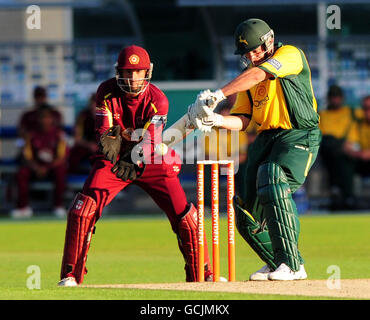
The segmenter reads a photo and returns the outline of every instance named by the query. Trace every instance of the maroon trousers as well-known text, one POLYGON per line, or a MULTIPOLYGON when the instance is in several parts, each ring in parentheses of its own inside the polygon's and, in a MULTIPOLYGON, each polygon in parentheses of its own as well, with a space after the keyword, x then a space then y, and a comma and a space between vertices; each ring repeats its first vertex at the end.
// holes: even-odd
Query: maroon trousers
MULTIPOLYGON (((181 166, 179 161, 175 164, 147 164, 143 174, 139 179, 132 181, 124 181, 111 172, 112 164, 102 158, 96 158, 82 191, 75 199, 69 212, 64 252, 61 271, 61 279, 71 276, 75 277, 78 283, 82 283, 84 275, 87 271, 85 267, 87 254, 95 224, 99 219, 105 206, 109 204, 119 192, 132 183, 140 187, 149 194, 154 201, 166 214, 170 222, 173 232, 177 235, 179 248, 185 259, 185 265, 186 281, 196 281, 198 264, 197 253, 198 243, 196 235, 197 216, 195 207, 187 202, 186 196, 178 178, 181 166)), ((205 277, 212 275, 207 246, 205 242, 205 277)))
POLYGON ((149 194, 154 201, 166 214, 171 224, 173 230, 176 234, 180 217, 189 209, 185 193, 180 183, 178 176, 181 166, 179 162, 175 164, 147 164, 142 176, 138 179, 134 181, 124 181, 111 172, 113 165, 109 161, 101 159, 97 159, 94 163, 91 171, 83 187, 82 193, 94 199, 96 203, 96 221, 100 218, 104 207, 110 203, 119 192, 132 183, 140 187, 149 194))
MULTIPOLYGON (((18 171, 16 176, 18 191, 17 208, 23 208, 29 206, 29 187, 31 179, 35 179, 35 174, 31 168, 22 165, 18 171)), ((61 165, 50 169, 48 173, 48 177, 54 182, 53 201, 54 207, 58 207, 63 206, 64 195, 66 184, 66 179, 67 171, 65 165, 61 165)))

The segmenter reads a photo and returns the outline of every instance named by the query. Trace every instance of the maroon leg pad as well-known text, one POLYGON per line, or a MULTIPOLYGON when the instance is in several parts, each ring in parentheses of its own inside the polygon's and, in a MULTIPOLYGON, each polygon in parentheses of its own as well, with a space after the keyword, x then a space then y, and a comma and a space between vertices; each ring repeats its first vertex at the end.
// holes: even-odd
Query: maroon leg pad
MULTIPOLYGON (((186 281, 189 282, 194 282, 198 281, 198 274, 197 270, 198 266, 198 249, 197 226, 197 210, 192 203, 189 211, 182 217, 178 227, 178 242, 180 250, 184 257, 185 261, 186 281)), ((207 244, 206 240, 205 238, 204 262, 205 274, 205 278, 211 274, 210 270, 211 270, 207 244)))
POLYGON ((65 244, 61 270, 61 279, 71 275, 75 277, 78 284, 82 283, 84 276, 87 271, 85 267, 87 256, 87 254, 90 244, 95 222, 96 205, 95 200, 88 196, 78 193, 73 202, 68 214, 65 240, 65 244))

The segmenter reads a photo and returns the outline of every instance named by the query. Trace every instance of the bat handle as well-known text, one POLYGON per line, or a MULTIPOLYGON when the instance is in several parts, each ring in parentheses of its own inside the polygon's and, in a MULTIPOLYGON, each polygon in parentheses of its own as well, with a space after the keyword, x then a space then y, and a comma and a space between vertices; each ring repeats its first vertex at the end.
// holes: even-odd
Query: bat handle
POLYGON ((213 110, 216 106, 217 105, 216 102, 216 98, 214 97, 210 97, 212 98, 208 98, 206 101, 206 105, 213 110))

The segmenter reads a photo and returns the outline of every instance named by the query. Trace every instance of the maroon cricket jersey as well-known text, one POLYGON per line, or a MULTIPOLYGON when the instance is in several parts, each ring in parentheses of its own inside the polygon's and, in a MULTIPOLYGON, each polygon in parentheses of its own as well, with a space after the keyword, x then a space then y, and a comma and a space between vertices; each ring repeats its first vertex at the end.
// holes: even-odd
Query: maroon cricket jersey
POLYGON ((67 147, 63 137, 63 132, 59 129, 54 128, 46 133, 36 130, 34 130, 28 133, 26 138, 26 142, 23 153, 26 160, 32 160, 36 162, 40 165, 47 166, 51 165, 53 161, 59 158, 66 156, 67 151, 67 147))
POLYGON ((166 122, 168 110, 168 100, 164 93, 153 84, 149 84, 145 91, 134 97, 125 94, 118 86, 115 78, 111 78, 100 85, 97 91, 97 98, 96 113, 95 130, 98 141, 103 133, 112 126, 117 125, 121 126, 124 139, 122 143, 123 150, 131 144, 136 144, 138 136, 131 133, 137 129, 144 129, 142 132, 143 141, 142 145, 149 146, 151 150, 150 154, 153 155, 154 145, 160 143, 163 129, 166 122))

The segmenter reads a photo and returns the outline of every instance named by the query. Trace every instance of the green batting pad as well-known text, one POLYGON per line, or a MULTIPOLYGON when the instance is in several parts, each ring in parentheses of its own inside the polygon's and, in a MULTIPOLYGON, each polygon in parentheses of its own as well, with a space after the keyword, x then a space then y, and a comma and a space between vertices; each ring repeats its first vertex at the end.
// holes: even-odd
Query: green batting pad
POLYGON ((269 162, 261 165, 258 170, 257 177, 257 195, 264 209, 264 214, 266 219, 275 259, 275 262, 277 266, 283 263, 287 264, 293 271, 298 271, 303 260, 300 256, 298 249, 298 240, 300 229, 297 210, 293 199, 292 199, 290 187, 284 171, 277 163, 269 162))
POLYGON ((239 232, 244 239, 264 262, 265 262, 274 270, 276 269, 276 265, 274 262, 274 256, 270 239, 266 226, 262 222, 262 224, 256 220, 254 218, 248 211, 244 209, 242 201, 238 196, 234 196, 234 206, 236 218, 236 226, 239 232))

